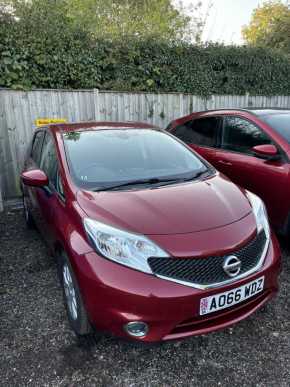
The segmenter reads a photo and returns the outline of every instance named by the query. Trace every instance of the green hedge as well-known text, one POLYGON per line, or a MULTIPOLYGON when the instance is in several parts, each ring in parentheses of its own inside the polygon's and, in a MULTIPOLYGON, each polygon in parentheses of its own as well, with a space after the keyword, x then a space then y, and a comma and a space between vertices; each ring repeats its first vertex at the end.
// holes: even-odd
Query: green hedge
POLYGON ((94 41, 88 34, 70 30, 61 26, 52 34, 44 35, 32 34, 28 31, 19 31, 16 24, 7 22, 0 26, 0 87, 20 89, 41 88, 96 88, 110 90, 129 91, 172 92, 192 93, 196 95, 229 94, 239 95, 247 93, 254 95, 290 95, 290 58, 280 53, 260 48, 213 45, 202 47, 185 44, 171 45, 156 41, 137 41, 115 42, 94 41))

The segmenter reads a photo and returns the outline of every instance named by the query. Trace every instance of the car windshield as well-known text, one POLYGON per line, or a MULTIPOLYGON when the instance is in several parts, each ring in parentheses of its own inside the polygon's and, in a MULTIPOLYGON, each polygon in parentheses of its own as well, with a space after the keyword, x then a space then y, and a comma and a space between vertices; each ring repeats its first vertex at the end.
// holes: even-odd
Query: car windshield
POLYGON ((125 184, 144 180, 144 184, 157 183, 157 179, 169 181, 193 178, 208 170, 207 166, 192 152, 179 142, 169 135, 161 131, 150 129, 93 129, 67 132, 63 134, 64 141, 70 172, 77 185, 83 188, 96 190, 125 184))
POLYGON ((278 113, 280 114, 266 115, 262 117, 265 122, 269 125, 276 131, 289 143, 290 143, 290 113, 278 113))

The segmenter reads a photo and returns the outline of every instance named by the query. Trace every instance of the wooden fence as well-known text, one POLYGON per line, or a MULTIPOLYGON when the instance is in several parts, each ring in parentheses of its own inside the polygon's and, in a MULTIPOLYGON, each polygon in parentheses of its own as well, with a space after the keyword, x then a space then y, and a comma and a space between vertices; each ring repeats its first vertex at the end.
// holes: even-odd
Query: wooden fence
POLYGON ((0 94, 0 211, 3 200, 19 196, 19 173, 21 169, 26 148, 33 132, 35 118, 65 118, 69 121, 105 120, 116 121, 125 121, 130 120, 148 122, 165 128, 171 120, 195 111, 219 108, 250 107, 281 107, 290 108, 290 96, 275 96, 271 97, 259 96, 214 96, 206 98, 185 94, 172 93, 164 94, 111 92, 92 90, 35 90, 26 92, 1 89, 0 94))

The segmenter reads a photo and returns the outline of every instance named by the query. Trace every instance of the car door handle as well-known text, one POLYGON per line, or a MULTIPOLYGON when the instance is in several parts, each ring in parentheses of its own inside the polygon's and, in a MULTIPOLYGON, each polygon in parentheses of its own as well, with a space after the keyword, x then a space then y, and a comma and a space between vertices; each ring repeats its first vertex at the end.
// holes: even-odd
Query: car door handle
POLYGON ((223 160, 218 160, 218 163, 229 166, 233 165, 232 164, 231 162, 223 160))

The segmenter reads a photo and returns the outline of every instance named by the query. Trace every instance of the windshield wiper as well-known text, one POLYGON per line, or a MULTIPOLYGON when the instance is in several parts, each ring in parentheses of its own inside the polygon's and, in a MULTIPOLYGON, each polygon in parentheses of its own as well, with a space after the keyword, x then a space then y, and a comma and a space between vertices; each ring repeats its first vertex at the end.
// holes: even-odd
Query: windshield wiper
POLYGON ((181 182, 189 181, 197 178, 204 174, 204 173, 208 171, 200 171, 200 172, 185 178, 153 178, 134 180, 115 185, 113 185, 106 187, 99 187, 95 189, 92 190, 95 192, 113 190, 119 188, 130 186, 148 184, 152 185, 162 183, 162 185, 171 184, 181 182))
POLYGON ((151 178, 149 179, 143 179, 135 180, 127 182, 122 183, 117 185, 114 185, 106 187, 101 187, 94 190, 95 192, 100 191, 112 190, 115 189, 123 187, 138 185, 147 184, 154 184, 166 182, 179 181, 179 179, 165 179, 155 178, 151 178))

